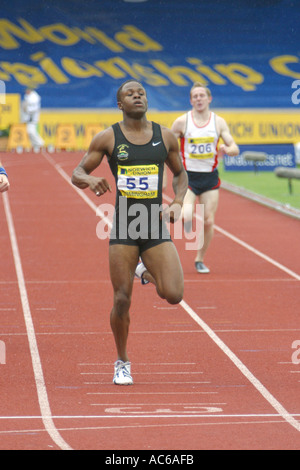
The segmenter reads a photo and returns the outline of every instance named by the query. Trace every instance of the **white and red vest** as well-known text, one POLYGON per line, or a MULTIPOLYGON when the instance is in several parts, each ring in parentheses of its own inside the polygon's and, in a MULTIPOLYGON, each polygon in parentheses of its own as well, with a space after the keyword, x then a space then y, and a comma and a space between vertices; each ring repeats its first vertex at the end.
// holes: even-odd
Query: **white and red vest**
POLYGON ((218 164, 218 158, 217 149, 219 138, 216 128, 216 116, 214 112, 210 112, 210 116, 209 119, 205 125, 200 127, 194 122, 193 118, 192 111, 187 112, 186 130, 184 136, 180 139, 181 143, 181 154, 184 167, 187 171, 198 172, 211 172, 215 170, 218 164))

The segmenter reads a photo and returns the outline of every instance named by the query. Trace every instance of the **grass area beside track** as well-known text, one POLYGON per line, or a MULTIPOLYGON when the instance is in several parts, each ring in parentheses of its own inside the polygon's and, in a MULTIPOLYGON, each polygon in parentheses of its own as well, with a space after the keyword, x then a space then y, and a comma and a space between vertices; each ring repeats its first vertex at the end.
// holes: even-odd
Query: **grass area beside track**
POLYGON ((277 177, 273 172, 259 171, 257 173, 250 171, 226 171, 224 168, 223 161, 221 161, 218 168, 221 181, 227 182, 231 184, 263 196, 283 204, 288 205, 297 209, 300 209, 300 180, 292 180, 292 194, 289 193, 288 180, 284 178, 277 177))

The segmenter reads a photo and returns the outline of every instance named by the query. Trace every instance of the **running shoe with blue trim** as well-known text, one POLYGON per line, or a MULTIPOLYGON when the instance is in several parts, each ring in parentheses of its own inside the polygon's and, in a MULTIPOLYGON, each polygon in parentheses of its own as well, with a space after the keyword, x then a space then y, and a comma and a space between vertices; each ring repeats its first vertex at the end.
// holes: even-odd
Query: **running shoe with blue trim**
POLYGON ((210 271, 208 267, 206 266, 205 265, 203 262, 198 261, 196 262, 195 263, 195 267, 198 273, 203 273, 201 274, 210 273, 210 271))
POLYGON ((137 278, 141 279, 141 283, 144 285, 148 284, 150 282, 143 278, 143 276, 146 270, 147 270, 142 261, 140 261, 137 266, 136 268, 135 275, 137 278))
POLYGON ((133 380, 131 374, 131 363, 129 362, 124 362, 120 360, 117 360, 114 365, 114 374, 113 383, 117 385, 131 385, 133 384, 133 380))

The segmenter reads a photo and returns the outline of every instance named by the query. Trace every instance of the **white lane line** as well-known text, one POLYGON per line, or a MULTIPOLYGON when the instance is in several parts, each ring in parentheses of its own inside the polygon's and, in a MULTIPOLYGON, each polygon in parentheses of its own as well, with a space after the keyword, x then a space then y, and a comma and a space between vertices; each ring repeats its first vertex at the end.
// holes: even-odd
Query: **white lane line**
MULTIPOLYGON (((265 419, 262 421, 258 420, 246 421, 237 421, 203 422, 175 423, 165 424, 160 421, 156 424, 144 424, 112 425, 93 426, 69 427, 59 428, 60 431, 70 432, 79 431, 98 431, 136 429, 152 429, 157 428, 161 429, 163 428, 182 427, 187 428, 209 426, 222 426, 242 425, 265 424, 285 424, 285 422, 281 420, 269 419, 265 419)), ((46 431, 43 429, 27 429, 23 430, 14 430, 0 431, 0 435, 29 434, 44 432, 46 431)), ((132 416, 132 418, 137 418, 136 416, 132 416)), ((76 417, 80 419, 85 417, 76 417)), ((102 419, 104 417, 98 416, 102 419)), ((119 417, 112 417, 114 418, 120 418, 119 417)))
POLYGON ((43 308, 36 308, 37 311, 56 311, 56 308, 45 307, 43 308))
MULTIPOLYGON (((198 363, 196 362, 135 362, 136 367, 137 366, 147 366, 145 367, 154 366, 194 366, 198 363)), ((111 363, 109 362, 81 362, 77 365, 80 366, 107 366, 111 367, 111 363)), ((203 374, 203 372, 198 372, 199 374, 203 374)))
MULTIPOLYGON (((280 263, 265 254, 261 252, 242 240, 228 232, 217 225, 214 225, 215 229, 222 234, 233 241, 264 260, 273 265, 279 269, 285 272, 297 280, 300 280, 300 275, 296 273, 280 263)), ((164 197, 168 202, 172 202, 171 198, 164 193, 164 197)), ((200 216, 197 214, 194 216, 200 220, 201 220, 200 216)))
POLYGON ((106 223, 108 227, 112 228, 112 223, 97 206, 91 200, 85 193, 84 191, 79 189, 75 186, 73 185, 69 176, 61 167, 61 166, 54 161, 52 157, 51 157, 46 153, 42 152, 44 156, 48 161, 62 177, 77 193, 95 213, 103 219, 106 223))
MULTIPOLYGON (((185 392, 167 392, 167 395, 185 395, 183 396, 190 395, 215 395, 220 393, 218 392, 201 392, 195 391, 189 392, 183 391, 185 392)), ((134 390, 134 392, 130 394, 130 396, 145 395, 149 395, 153 396, 157 395, 161 395, 165 396, 166 392, 165 391, 161 392, 135 392, 134 390)), ((98 395, 110 396, 115 395, 120 396, 120 392, 94 392, 98 395)), ((84 382, 84 385, 103 385, 103 382, 84 382)), ((128 392, 130 392, 129 389, 128 392)))
MULTIPOLYGON (((221 233, 225 236, 246 249, 252 252, 269 263, 273 265, 279 269, 285 272, 295 279, 300 281, 300 275, 299 275, 285 266, 270 257, 256 249, 247 243, 235 236, 231 234, 227 231, 216 225, 215 224, 215 229, 221 233)), ((73 185, 69 176, 52 158, 45 154, 44 155, 49 162, 72 188, 76 191, 79 195, 91 208, 98 215, 103 219, 110 228, 112 227, 112 223, 86 195, 84 192, 73 185)), ((164 199, 169 202, 173 202, 171 198, 165 194, 163 194, 164 199)), ((201 218, 197 213, 195 217, 199 219, 201 218)))
MULTIPOLYGON (((168 381, 152 382, 143 382, 139 381, 139 386, 142 385, 153 385, 151 386, 158 385, 171 385, 169 384, 176 385, 196 384, 211 384, 211 382, 199 381, 187 381, 181 382, 183 381, 178 382, 174 381, 166 382, 168 381)), ((106 382, 100 381, 102 382, 88 383, 90 384, 94 384, 111 385, 112 381, 106 382)), ((92 395, 98 395, 98 392, 93 392, 95 393, 90 393, 92 395)), ((87 393, 88 396, 90 394, 88 393, 87 393)), ((87 382, 84 383, 87 384, 87 382)))
POLYGON ((236 366, 240 371, 279 414, 283 418, 292 426, 298 431, 300 431, 300 423, 296 420, 293 417, 262 384, 249 370, 242 362, 226 345, 214 332, 192 309, 184 300, 180 304, 182 307, 191 317, 207 334, 222 351, 236 366))
MULTIPOLYGON (((151 371, 151 376, 156 375, 164 375, 162 376, 169 375, 191 375, 193 374, 198 375, 202 372, 191 372, 187 371, 183 372, 178 371, 166 372, 157 372, 151 371)), ((80 375, 111 375, 111 373, 109 372, 80 372, 80 375)), ((135 372, 135 375, 144 375, 148 373, 147 371, 143 372, 135 372)))
POLYGON ((16 272, 23 311, 32 362, 38 398, 41 413, 41 417, 44 424, 45 428, 52 439, 61 450, 72 450, 60 435, 55 426, 52 418, 42 367, 37 344, 33 322, 30 309, 22 266, 17 240, 13 220, 7 193, 3 193, 3 198, 6 217, 10 238, 16 272))
MULTIPOLYGON (((217 283, 235 283, 239 284, 246 283, 257 283, 266 282, 283 283, 296 282, 296 279, 278 278, 254 278, 235 279, 228 277, 225 279, 215 279, 214 282, 217 283)), ((42 284, 46 285, 47 284, 95 284, 99 285, 99 283, 106 284, 110 283, 110 281, 105 279, 93 280, 92 279, 86 280, 63 280, 54 279, 50 280, 27 280, 27 284, 37 285, 42 284)), ((18 282, 14 281, 0 281, 0 285, 14 285, 18 282)), ((185 283, 199 283, 199 278, 197 279, 185 279, 185 283)), ((201 283, 206 283, 211 281, 208 279, 201 279, 201 283)), ((135 278, 135 282, 139 283, 140 281, 135 278)))
POLYGON ((285 266, 263 253, 246 243, 241 240, 220 227, 216 226, 215 228, 221 233, 243 247, 252 252, 274 266, 281 270, 285 272, 289 275, 297 280, 300 280, 300 275, 299 275, 285 266))
MULTIPOLYGON (((204 406, 208 407, 213 406, 227 405, 227 403, 221 402, 198 402, 194 403, 190 402, 188 403, 184 402, 174 403, 173 402, 169 403, 170 402, 162 403, 152 403, 150 404, 146 402, 142 402, 144 403, 134 403, 134 405, 130 405, 135 407, 139 406, 148 407, 163 406, 167 406, 174 407, 172 406, 190 407, 188 408, 195 407, 204 406)), ((121 407, 125 406, 128 407, 128 402, 126 403, 106 403, 102 402, 102 407, 109 406, 116 406, 121 407)), ((89 393, 89 395, 93 395, 93 393, 89 393)), ((274 416, 278 416, 277 414, 274 416)))
MULTIPOLYGON (((300 433, 300 424, 277 400, 263 385, 249 370, 227 346, 193 310, 183 299, 180 304, 182 307, 199 326, 203 329, 219 348, 223 351, 242 373, 267 401, 278 413, 283 418, 300 433)), ((226 236, 245 248, 288 274, 295 279, 300 280, 300 276, 296 273, 272 259, 263 253, 257 250, 246 243, 217 226, 216 229, 226 236)), ((83 190, 81 191, 72 185, 69 175, 57 165, 54 166, 61 175, 78 193, 82 197, 83 190)), ((98 208, 84 195, 88 200, 88 204, 95 212, 98 208)), ((173 200, 166 195, 163 196, 170 202, 173 200)), ((101 216, 98 210, 97 214, 101 216)))
MULTIPOLYGON (((256 413, 252 414, 217 414, 219 413, 211 414, 202 414, 204 413, 196 415, 190 415, 198 418, 244 418, 266 418, 264 417, 273 418, 278 418, 278 414, 267 413, 263 414, 256 413)), ((83 419, 90 419, 117 418, 121 417, 126 418, 126 416, 118 414, 116 415, 62 415, 52 416, 52 418, 57 420, 60 419, 66 420, 83 419)), ((7 420, 39 420, 41 416, 27 416, 24 415, 20 416, 0 416, 0 420, 4 421, 7 420)), ((296 413, 292 415, 300 418, 300 413, 296 413)), ((130 417, 137 419, 137 415, 132 415, 130 417)), ((277 422, 285 423, 284 419, 277 422)), ((145 417, 145 415, 140 415, 139 417, 145 417)), ((180 417, 184 417, 184 415, 179 415, 180 417)), ((42 432, 42 429, 38 430, 42 432)))

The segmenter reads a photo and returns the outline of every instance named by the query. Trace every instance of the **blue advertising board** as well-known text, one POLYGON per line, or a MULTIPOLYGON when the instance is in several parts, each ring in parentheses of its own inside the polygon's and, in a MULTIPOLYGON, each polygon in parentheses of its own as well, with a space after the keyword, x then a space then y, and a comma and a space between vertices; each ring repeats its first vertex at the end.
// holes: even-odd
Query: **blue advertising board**
POLYGON ((0 78, 5 84, 7 93, 23 93, 26 86, 36 86, 42 98, 42 108, 116 108, 116 93, 120 85, 127 79, 137 79, 146 87, 150 108, 162 111, 185 110, 190 108, 189 92, 193 82, 198 81, 209 86, 212 92, 214 108, 283 108, 295 109, 300 103, 299 59, 300 15, 300 2, 293 0, 219 0, 212 4, 203 0, 108 0, 26 0, 1 1, 0 24, 0 78))
POLYGON ((279 144, 277 145, 274 144, 270 145, 239 145, 240 153, 237 157, 232 157, 225 155, 223 159, 223 163, 225 171, 274 171, 275 168, 280 167, 294 168, 296 165, 295 153, 293 144, 279 144), (254 156, 257 154, 265 154, 265 161, 255 161, 247 158, 247 155, 251 155, 251 152, 254 156))

